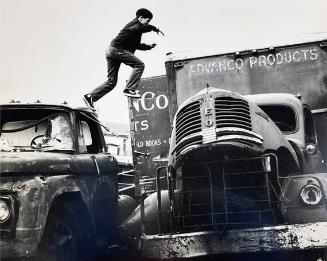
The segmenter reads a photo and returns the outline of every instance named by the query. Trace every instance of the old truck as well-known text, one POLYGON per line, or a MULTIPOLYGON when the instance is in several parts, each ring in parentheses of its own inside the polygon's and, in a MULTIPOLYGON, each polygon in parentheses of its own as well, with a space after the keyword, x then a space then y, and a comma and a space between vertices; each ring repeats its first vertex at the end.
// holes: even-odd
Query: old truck
POLYGON ((117 214, 118 190, 117 175, 118 167, 116 159, 107 152, 101 128, 95 113, 85 108, 73 108, 67 104, 53 105, 38 102, 27 104, 13 102, 0 106, 0 246, 0 252, 1 258, 33 257, 42 260, 89 260, 117 239, 117 214))
POLYGON ((327 54, 327 40, 285 46, 273 47, 210 56, 181 59, 170 54, 166 63, 166 75, 144 79, 141 86, 142 98, 138 101, 129 100, 130 111, 138 193, 141 199, 150 193, 124 224, 125 230, 136 237, 140 251, 144 256, 165 258, 178 257, 191 257, 216 254, 273 252, 283 250, 319 250, 313 255, 314 260, 322 260, 327 243, 326 180, 326 160, 327 54))

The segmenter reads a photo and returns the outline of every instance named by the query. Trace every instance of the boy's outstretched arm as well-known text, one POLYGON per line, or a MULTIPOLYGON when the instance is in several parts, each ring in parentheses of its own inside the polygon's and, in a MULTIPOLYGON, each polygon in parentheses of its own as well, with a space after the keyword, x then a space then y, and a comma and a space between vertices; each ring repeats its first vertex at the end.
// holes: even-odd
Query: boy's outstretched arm
POLYGON ((157 34, 161 33, 163 37, 164 35, 164 34, 159 28, 155 28, 158 30, 154 30, 157 34))
POLYGON ((146 25, 144 25, 142 29, 142 31, 146 33, 146 32, 150 32, 153 31, 157 33, 157 34, 161 33, 164 37, 164 33, 158 28, 152 25, 148 24, 146 25))
POLYGON ((154 48, 157 44, 153 43, 154 44, 149 45, 142 43, 141 42, 137 48, 139 50, 150 50, 154 48))

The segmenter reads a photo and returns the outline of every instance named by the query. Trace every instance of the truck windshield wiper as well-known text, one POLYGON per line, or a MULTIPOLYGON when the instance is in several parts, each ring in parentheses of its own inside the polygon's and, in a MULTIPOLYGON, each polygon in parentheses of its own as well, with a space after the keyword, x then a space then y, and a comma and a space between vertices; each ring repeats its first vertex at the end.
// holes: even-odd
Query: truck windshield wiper
POLYGON ((103 127, 106 131, 111 132, 111 130, 104 125, 98 120, 95 119, 91 117, 85 113, 81 111, 80 113, 89 119, 93 121, 103 127))

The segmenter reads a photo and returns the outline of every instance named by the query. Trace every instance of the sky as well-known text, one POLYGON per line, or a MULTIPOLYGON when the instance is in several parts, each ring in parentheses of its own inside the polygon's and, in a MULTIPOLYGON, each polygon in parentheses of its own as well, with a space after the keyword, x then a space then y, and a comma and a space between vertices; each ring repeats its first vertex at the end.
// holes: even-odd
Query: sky
MULTIPOLYGON (((137 9, 144 8, 150 9, 155 16, 150 23, 164 31, 165 37, 152 32, 144 35, 141 42, 158 44, 152 51, 137 51, 136 56, 143 60, 146 66, 143 77, 165 75, 165 65, 166 53, 171 52, 187 56, 217 54, 228 52, 298 43, 316 40, 327 39, 326 0, 204 0, 199 1, 189 0, 24 0, 0 0, 0 103, 6 103, 11 99, 29 102, 39 100, 43 102, 60 103, 65 101, 74 106, 83 106, 82 96, 106 80, 106 69, 105 50, 122 27, 134 18, 137 9)), ((132 68, 122 64, 120 71, 118 83, 115 89, 96 103, 100 119, 107 122, 129 123, 127 99, 122 93, 132 68)))

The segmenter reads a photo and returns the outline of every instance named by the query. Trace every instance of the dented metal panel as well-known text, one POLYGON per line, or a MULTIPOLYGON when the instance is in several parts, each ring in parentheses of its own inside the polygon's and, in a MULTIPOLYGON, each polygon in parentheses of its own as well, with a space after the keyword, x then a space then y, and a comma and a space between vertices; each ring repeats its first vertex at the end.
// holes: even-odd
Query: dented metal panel
MULTIPOLYGON (((117 226, 114 214, 117 210, 117 199, 118 195, 117 176, 118 165, 116 160, 103 149, 105 145, 100 126, 94 114, 86 110, 74 110, 66 106, 57 106, 41 104, 13 104, 0 107, 1 118, 0 127, 0 196, 2 204, 9 210, 7 219, 2 218, 0 224, 0 240, 1 256, 5 258, 30 257, 37 255, 39 245, 47 246, 61 242, 57 237, 53 240, 45 241, 50 238, 56 227, 48 224, 58 218, 57 212, 62 211, 61 221, 71 228, 73 221, 82 223, 81 230, 77 232, 73 229, 68 229, 71 238, 82 237, 95 239, 109 237, 114 233, 117 226), (85 137, 87 133, 82 127, 82 122, 89 127, 89 140, 85 137), (72 213, 67 213, 68 208, 72 213)), ((82 254, 77 251, 81 246, 72 248, 70 256, 76 256, 82 254)), ((55 255, 60 256, 62 248, 56 248, 55 255)))
POLYGON ((327 244, 327 222, 321 222, 299 225, 285 225, 270 227, 264 227, 252 229, 244 229, 227 231, 223 234, 212 231, 210 231, 170 235, 165 235, 143 236, 138 240, 139 249, 146 257, 173 258, 181 258, 203 256, 213 254, 256 252, 261 252, 281 250, 299 250, 325 248, 327 244))
POLYGON ((48 152, 42 152, 28 153, 28 154, 21 152, 2 152, 1 157, 1 172, 2 176, 7 175, 19 174, 23 176, 34 174, 50 175, 51 174, 64 174, 75 173, 75 167, 73 163, 74 156, 65 154, 56 154, 48 152))
MULTIPOLYGON (((12 179, 16 180, 12 185, 10 191, 6 192, 14 196, 16 202, 19 206, 19 214, 15 223, 14 232, 14 239, 12 236, 0 240, 2 255, 6 257, 29 256, 35 255, 38 243, 40 242, 47 217, 48 211, 56 197, 60 195, 63 195, 68 192, 76 192, 81 193, 81 196, 89 208, 91 208, 91 204, 90 199, 91 195, 86 183, 75 176, 69 175, 63 175, 46 177, 37 175, 33 177, 27 176, 15 177, 12 179)), ((5 226, 2 226, 1 231, 5 228, 5 226)))

